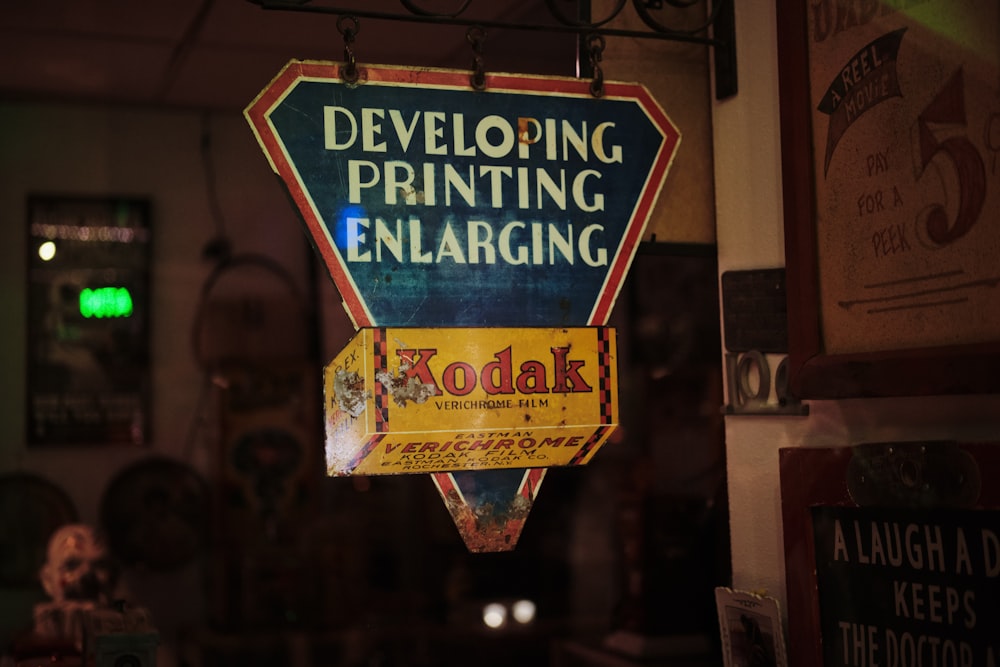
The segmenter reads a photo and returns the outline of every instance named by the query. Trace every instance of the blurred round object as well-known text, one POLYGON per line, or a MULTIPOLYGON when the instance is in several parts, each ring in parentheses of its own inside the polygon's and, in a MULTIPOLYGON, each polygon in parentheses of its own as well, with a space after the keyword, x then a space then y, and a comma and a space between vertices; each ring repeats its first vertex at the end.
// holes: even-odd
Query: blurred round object
POLYGON ((78 520, 76 508, 66 493, 53 483, 35 474, 18 472, 0 475, 0 586, 14 588, 39 586, 39 570, 46 561, 49 540, 59 527, 78 520))
POLYGON ((513 603, 511 610, 512 615, 517 622, 521 624, 528 624, 534 621, 536 614, 536 606, 533 601, 526 599, 520 599, 513 603))
POLYGON ((203 478, 190 466, 170 459, 154 457, 130 465, 117 474, 109 484, 101 500, 100 517, 112 553, 126 567, 139 567, 162 572, 178 570, 188 564, 201 552, 207 541, 209 529, 209 493, 203 478))
POLYGON ((483 607, 482 614, 483 623, 488 627, 494 629, 502 627, 506 623, 507 611, 506 607, 502 604, 497 602, 487 604, 483 607))

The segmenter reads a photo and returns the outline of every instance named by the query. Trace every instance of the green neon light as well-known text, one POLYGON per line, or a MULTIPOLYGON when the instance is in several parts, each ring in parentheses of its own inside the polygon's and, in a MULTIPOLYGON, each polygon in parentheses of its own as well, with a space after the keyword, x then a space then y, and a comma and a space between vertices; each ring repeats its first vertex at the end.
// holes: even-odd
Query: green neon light
POLYGON ((133 311, 133 303, 131 295, 127 288, 110 286, 93 289, 85 288, 80 292, 79 305, 81 315, 86 318, 118 318, 131 316, 133 311))

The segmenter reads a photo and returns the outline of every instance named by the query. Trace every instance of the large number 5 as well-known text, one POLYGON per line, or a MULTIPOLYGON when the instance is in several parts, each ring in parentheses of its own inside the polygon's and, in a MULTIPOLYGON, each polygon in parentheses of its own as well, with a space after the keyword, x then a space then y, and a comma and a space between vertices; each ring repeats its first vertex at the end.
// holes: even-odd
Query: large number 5
POLYGON ((954 223, 950 225, 943 205, 936 203, 931 206, 925 222, 927 238, 939 246, 950 244, 967 233, 979 218, 985 198, 986 180, 984 163, 977 149, 965 136, 948 138, 940 142, 935 139, 929 127, 929 123, 948 123, 966 126, 963 71, 959 69, 920 115, 917 122, 919 135, 921 161, 918 178, 937 154, 942 153, 953 162, 959 182, 959 196, 957 213, 954 223))

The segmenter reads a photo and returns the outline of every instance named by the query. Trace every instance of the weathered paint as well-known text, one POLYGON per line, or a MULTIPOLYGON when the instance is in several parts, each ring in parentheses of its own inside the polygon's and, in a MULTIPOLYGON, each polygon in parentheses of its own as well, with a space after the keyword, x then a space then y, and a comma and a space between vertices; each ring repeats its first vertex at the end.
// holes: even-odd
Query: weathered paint
MULTIPOLYGON (((641 84, 606 81, 602 98, 592 97, 588 80, 515 74, 487 74, 484 91, 470 88, 468 71, 384 66, 363 66, 358 84, 343 81, 338 63, 292 60, 244 111, 275 173, 280 176, 332 278, 356 327, 580 327, 606 324, 679 145, 680 131, 641 84), (451 202, 444 184, 453 183, 451 202)), ((532 439, 545 428, 569 438, 587 436, 583 447, 550 447, 545 461, 511 455, 504 467, 482 453, 464 457, 465 471, 431 473, 470 551, 512 550, 522 523, 545 475, 545 466, 585 464, 608 438, 617 420, 615 364, 607 387, 613 417, 583 424, 535 404, 436 411, 436 429, 447 419, 494 413, 496 432, 529 433, 532 439), (475 493, 448 494, 444 488, 461 490, 464 481, 470 487, 493 489, 488 503, 475 493), (510 530, 483 518, 487 506, 507 508, 493 516, 510 530), (531 427, 505 420, 520 410, 530 417, 531 427)), ((341 430, 334 448, 347 447, 349 430, 358 432, 367 455, 333 466, 331 475, 361 471, 386 435, 371 423, 374 400, 396 430, 399 414, 419 412, 434 402, 425 385, 387 367, 377 371, 327 369, 328 420, 341 430)), ((438 434, 453 438, 480 431, 473 421, 438 434)), ((408 472, 391 459, 379 462, 378 472, 408 472)))
POLYGON ((473 552, 494 552, 511 550, 515 547, 544 477, 545 468, 533 468, 524 470, 503 470, 490 473, 439 473, 431 476, 468 549, 473 552))
POLYGON ((358 85, 344 83, 337 63, 292 60, 244 111, 275 172, 282 178, 356 326, 582 326, 606 323, 678 147, 680 133, 642 84, 605 82, 602 98, 592 97, 588 80, 489 73, 484 92, 470 89, 468 71, 367 66, 358 85))
POLYGON ((364 328, 325 369, 326 457, 329 475, 418 473, 580 465, 588 462, 616 427, 618 418, 616 330, 608 327, 572 328, 364 328))

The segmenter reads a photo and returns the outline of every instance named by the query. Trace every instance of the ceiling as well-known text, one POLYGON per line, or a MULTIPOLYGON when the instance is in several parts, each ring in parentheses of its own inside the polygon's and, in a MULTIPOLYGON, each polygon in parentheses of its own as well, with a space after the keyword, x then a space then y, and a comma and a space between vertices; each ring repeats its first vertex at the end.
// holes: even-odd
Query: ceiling
MULTIPOLYGON (((337 27, 338 15, 311 11, 269 10, 247 0, 20 0, 6 3, 0 16, 0 100, 24 101, 113 103, 224 110, 243 110, 289 59, 344 60, 344 41, 337 27)), ((473 53, 463 25, 430 25, 377 18, 360 18, 354 50, 359 63, 471 68, 473 53)), ((487 32, 483 53, 486 70, 574 75, 576 42, 571 34, 494 29, 487 32)), ((471 4, 463 19, 534 24, 553 22, 543 0, 489 0, 471 4)), ((410 16, 397 0, 349 0, 335 3, 337 7, 410 16)), ((461 0, 421 0, 423 8, 451 12, 461 0)))

